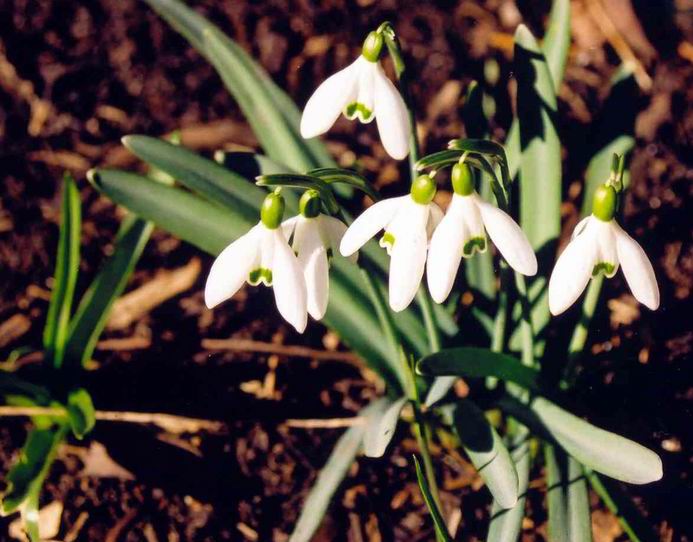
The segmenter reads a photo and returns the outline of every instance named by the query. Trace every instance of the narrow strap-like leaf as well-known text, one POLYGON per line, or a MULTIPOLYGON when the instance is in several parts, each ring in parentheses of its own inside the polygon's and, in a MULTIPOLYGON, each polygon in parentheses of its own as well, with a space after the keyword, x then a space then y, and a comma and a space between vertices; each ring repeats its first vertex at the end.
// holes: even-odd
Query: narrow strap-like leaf
POLYGON ((418 459, 416 456, 413 456, 418 483, 425 502, 433 520, 437 540, 441 542, 452 542, 452 538, 445 524, 444 519, 437 505, 418 459))
POLYGON ((81 223, 81 204, 78 189, 72 175, 66 174, 63 180, 63 192, 61 212, 61 223, 53 288, 43 335, 43 342, 47 357, 51 360, 55 368, 62 365, 65 342, 67 338, 69 322, 74 292, 79 266, 79 258, 81 223))

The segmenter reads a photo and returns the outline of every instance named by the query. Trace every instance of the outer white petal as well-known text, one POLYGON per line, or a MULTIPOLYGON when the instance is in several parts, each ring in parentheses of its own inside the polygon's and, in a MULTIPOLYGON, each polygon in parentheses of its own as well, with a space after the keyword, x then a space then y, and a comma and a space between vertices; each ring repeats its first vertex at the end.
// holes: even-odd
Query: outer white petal
POLYGON ((212 308, 233 296, 241 287, 247 279, 250 271, 256 266, 259 260, 259 249, 260 226, 256 226, 225 248, 214 261, 207 279, 205 287, 205 303, 208 308, 212 308))
POLYGON ((298 221, 301 217, 301 215, 297 215, 295 216, 283 221, 281 224, 282 233, 287 241, 288 242, 294 232, 296 225, 298 221))
POLYGON ((409 152, 410 126, 406 106, 398 90, 385 74, 381 66, 377 63, 375 74, 375 114, 380 137, 384 147, 388 154, 393 158, 400 160, 405 158, 409 152))
POLYGON ((435 302, 442 303, 448 296, 452 288, 461 261, 464 242, 464 208, 460 199, 453 197, 443 219, 433 233, 429 246, 427 266, 427 282, 430 293, 435 302))
POLYGON ((430 212, 429 219, 427 225, 427 234, 430 240, 433 233, 440 223, 444 217, 444 213, 440 207, 436 203, 432 202, 429 205, 430 212))
POLYGON ((382 229, 391 221, 400 205, 405 201, 411 199, 409 195, 399 197, 386 199, 376 203, 367 209, 349 226, 342 239, 340 245, 340 251, 343 256, 348 257, 354 253, 370 239, 382 229))
POLYGON ((427 249, 427 239, 426 226, 429 214, 429 206, 415 203, 408 195, 408 202, 398 210, 397 216, 390 225, 388 229, 395 237, 391 258, 389 272, 389 303, 393 311, 399 312, 405 309, 412 301, 419 287, 424 272, 427 249))
POLYGON ((315 137, 329 130, 341 113, 344 107, 355 98, 359 76, 359 58, 354 63, 326 79, 316 90, 307 102, 302 115, 300 126, 301 135, 305 138, 315 137))
POLYGON ((279 230, 274 231, 274 250, 272 271, 274 295, 278 310, 284 319, 296 328, 299 333, 303 332, 307 324, 307 299, 306 288, 303 273, 296 257, 279 230))
POLYGON ((583 232, 570 242, 558 259, 550 277, 548 293, 550 310, 553 315, 560 314, 569 308, 582 293, 591 277, 598 251, 598 243, 594 226, 591 220, 586 226, 583 232))
POLYGON ((571 240, 573 239, 582 232, 592 216, 593 215, 588 215, 588 216, 580 220, 576 226, 575 227, 571 236, 571 240))
POLYGON ((307 311, 314 319, 319 320, 324 316, 327 308, 329 292, 329 276, 327 252, 319 231, 319 225, 317 219, 308 219, 302 227, 302 241, 298 256, 299 263, 303 271, 307 293, 307 311))
MULTIPOLYGON (((338 254, 341 241, 347 229, 347 227, 341 220, 324 214, 321 214, 317 217, 320 222, 320 226, 322 230, 323 240, 332 250, 334 255, 338 254)), ((354 263, 356 263, 359 254, 355 253, 348 257, 354 263)))
POLYGON ((616 222, 612 221, 612 226, 616 239, 616 246, 621 266, 627 282, 635 298, 650 309, 655 310, 659 307, 660 299, 660 294, 654 271, 650 262, 641 246, 622 229, 616 222))
POLYGON ((491 204, 486 202, 476 194, 472 195, 478 207, 487 232, 491 239, 510 266, 515 270, 527 276, 534 276, 537 271, 537 260, 534 252, 526 236, 520 227, 508 214, 491 204))

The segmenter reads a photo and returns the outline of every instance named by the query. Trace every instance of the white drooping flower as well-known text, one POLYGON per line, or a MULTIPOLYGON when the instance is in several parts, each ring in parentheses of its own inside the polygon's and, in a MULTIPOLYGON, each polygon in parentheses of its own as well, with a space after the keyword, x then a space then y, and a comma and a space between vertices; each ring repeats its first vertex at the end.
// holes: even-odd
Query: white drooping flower
POLYGON ((301 135, 305 138, 310 138, 327 132, 336 121, 342 112, 350 121, 357 118, 363 123, 368 123, 375 119, 384 148, 390 156, 396 159, 404 159, 409 151, 410 126, 406 106, 398 90, 385 74, 378 60, 382 44, 382 35, 372 32, 364 43, 363 52, 352 64, 329 77, 318 87, 305 106, 300 125, 301 135))
POLYGON ((231 297, 247 282, 252 285, 262 284, 273 287, 277 308, 284 319, 288 322, 301 334, 307 326, 307 294, 303 271, 298 260, 289 245, 284 231, 280 226, 284 208, 284 201, 281 195, 274 193, 267 196, 262 207, 260 222, 239 238, 224 249, 215 260, 208 276, 205 288, 205 302, 208 308, 212 308, 231 297))
POLYGON ((436 190, 434 181, 427 175, 419 177, 412 187, 411 193, 407 195, 383 200, 371 206, 365 211, 349 226, 340 244, 340 252, 345 256, 350 256, 381 230, 385 232, 379 243, 386 249, 391 257, 389 269, 389 304, 393 311, 398 312, 404 310, 412 301, 419 287, 424 271, 428 244, 431 234, 442 218, 443 214, 441 210, 432 200, 436 190))
POLYGON ((635 298, 653 311, 658 308, 660 300, 659 290, 653 268, 642 247, 622 229, 614 219, 616 204, 616 192, 612 187, 605 185, 599 188, 595 195, 592 215, 582 220, 575 229, 572 239, 557 261, 550 278, 548 294, 550 311, 554 315, 560 314, 569 308, 583 292, 590 279, 602 273, 608 278, 613 277, 621 265, 627 282, 635 298))
POLYGON ((292 237, 291 246, 297 255, 298 261, 303 273, 306 286, 307 298, 307 311, 316 320, 321 320, 326 311, 329 297, 329 260, 333 253, 338 250, 339 245, 346 230, 346 225, 339 220, 320 212, 320 197, 312 191, 307 191, 301 199, 300 206, 300 214, 284 222, 282 228, 287 239, 292 237))
POLYGON ((454 165, 452 172, 453 195, 444 218, 433 234, 429 248, 427 268, 427 281, 429 290, 434 301, 441 304, 447 298, 452 288, 462 257, 469 258, 476 252, 484 252, 487 248, 486 231, 503 257, 513 269, 527 276, 535 275, 537 271, 537 260, 528 239, 517 223, 506 213, 495 206, 483 200, 474 189, 472 172, 466 163, 454 165))

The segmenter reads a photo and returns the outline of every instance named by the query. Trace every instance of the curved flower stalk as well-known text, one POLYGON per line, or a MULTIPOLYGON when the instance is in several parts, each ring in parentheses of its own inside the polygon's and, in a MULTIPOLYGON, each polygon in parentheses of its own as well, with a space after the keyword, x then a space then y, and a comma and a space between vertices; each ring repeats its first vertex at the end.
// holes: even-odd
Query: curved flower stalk
POLYGON ((558 259, 549 281, 549 304, 552 315, 558 315, 568 309, 582 293, 590 279, 602 273, 609 279, 615 275, 620 265, 630 289, 637 300, 652 310, 656 310, 659 306, 660 298, 658 286, 652 265, 640 245, 619 226, 614 217, 617 206, 617 193, 613 186, 606 184, 598 188, 595 194, 592 214, 578 224, 570 242, 558 259))
POLYGON ((427 175, 422 175, 412 185, 410 195, 386 199, 374 204, 358 217, 346 231, 340 245, 340 251, 343 256, 350 256, 381 230, 386 230, 379 244, 386 249, 391 258, 389 272, 389 304, 393 311, 399 312, 405 309, 412 301, 419 287, 424 272, 429 238, 443 216, 442 210, 432 201, 436 191, 435 182, 427 175))
POLYGON ((445 216, 433 234, 429 248, 427 268, 427 282, 432 298, 438 303, 444 302, 451 290, 462 258, 470 258, 477 252, 485 252, 487 248, 486 231, 511 268, 528 277, 537 273, 537 262, 536 257, 527 238, 517 223, 506 212, 483 200, 475 190, 472 172, 467 163, 461 162, 452 167, 452 182, 454 193, 445 216))
POLYGON ((288 244, 286 232, 281 226, 285 204, 282 196, 276 191, 266 197, 261 209, 261 220, 245 234, 225 248, 214 261, 205 285, 205 302, 208 308, 212 308, 231 297, 247 282, 252 285, 262 284, 273 287, 276 304, 281 316, 301 334, 307 325, 307 294, 303 271, 294 253, 288 244))
MULTIPOLYGON (((343 222, 331 216, 321 213, 321 200, 316 190, 308 190, 303 195, 299 203, 300 214, 283 222, 282 227, 284 235, 287 239, 293 236, 291 245, 297 256, 305 280, 307 297, 307 311, 316 320, 321 320, 326 311, 329 297, 329 261, 332 255, 336 251, 347 228, 343 222)), ((355 254, 352 261, 355 261, 357 256, 355 254)))
POLYGON ((305 106, 300 125, 301 135, 305 138, 315 137, 328 131, 342 113, 350 120, 358 119, 361 123, 369 123, 375 119, 384 148, 390 156, 396 159, 403 159, 408 155, 410 132, 407 108, 398 90, 385 74, 378 60, 383 44, 382 34, 372 31, 365 41, 359 58, 347 67, 331 76, 318 87, 305 106))

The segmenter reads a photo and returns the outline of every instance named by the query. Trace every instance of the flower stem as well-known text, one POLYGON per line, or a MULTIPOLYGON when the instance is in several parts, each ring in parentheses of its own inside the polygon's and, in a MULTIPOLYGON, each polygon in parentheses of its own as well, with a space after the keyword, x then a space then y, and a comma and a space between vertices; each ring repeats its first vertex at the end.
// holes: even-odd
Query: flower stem
POLYGON ((574 330, 568 349, 568 355, 566 364, 563 371, 563 375, 560 383, 560 387, 565 390, 570 388, 574 385, 577 375, 577 364, 582 354, 588 335, 590 325, 598 303, 603 283, 603 276, 601 275, 591 280, 588 291, 584 299, 580 319, 574 330))

